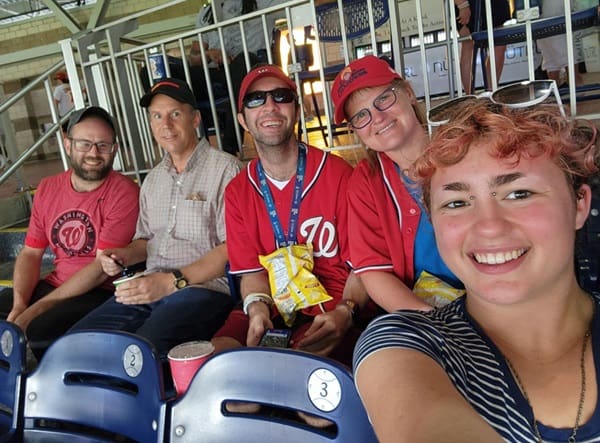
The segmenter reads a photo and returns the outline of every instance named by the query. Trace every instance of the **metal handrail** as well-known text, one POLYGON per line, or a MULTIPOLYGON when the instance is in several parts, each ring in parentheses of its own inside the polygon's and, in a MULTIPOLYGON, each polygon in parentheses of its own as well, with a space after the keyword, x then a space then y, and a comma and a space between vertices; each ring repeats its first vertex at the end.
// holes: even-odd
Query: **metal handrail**
MULTIPOLYGON (((59 146, 62 142, 59 131, 61 126, 68 118, 68 114, 59 119, 52 103, 52 94, 49 93, 49 106, 51 111, 52 121, 53 125, 37 140, 28 148, 14 159, 10 159, 12 164, 4 171, 0 175, 0 186, 12 175, 18 172, 19 168, 52 136, 56 136, 59 141, 59 146)), ((52 77, 54 73, 64 67, 65 62, 61 60, 49 68, 13 95, 0 103, 0 115, 8 110, 16 103, 41 84, 47 89, 49 88, 48 79, 52 77)), ((28 188, 28 184, 22 183, 22 188, 28 188)), ((21 177, 18 181, 23 181, 21 177)))
MULTIPOLYGON (((5 100, 0 102, 0 116, 28 94, 46 82, 45 87, 48 91, 49 105, 51 116, 52 126, 37 140, 28 148, 15 158, 10 158, 10 166, 0 173, 0 185, 7 181, 13 174, 16 174, 18 181, 23 182, 20 172, 22 165, 48 140, 53 136, 57 137, 60 153, 63 161, 63 165, 66 169, 67 165, 62 148, 62 139, 60 131, 61 125, 68 120, 69 114, 59 118, 52 100, 52 95, 49 89, 48 79, 53 77, 55 72, 65 67, 65 60, 60 60, 31 81, 17 92, 5 100)), ((94 30, 109 28, 121 23, 147 15, 177 4, 186 0, 170 0, 170 1, 98 27, 94 30)), ((27 189, 28 185, 25 183, 21 183, 20 188, 27 189)), ((83 35, 92 31, 84 30, 77 35, 83 35)), ((127 38, 127 43, 132 43, 133 39, 127 38)), ((15 147, 14 152, 17 152, 15 147)))
MULTIPOLYGON (((0 185, 25 162, 43 143, 53 136, 56 131, 60 129, 61 125, 59 123, 55 123, 46 133, 31 146, 21 154, 18 158, 0 177, 0 185)), ((69 116, 65 116, 61 121, 66 121, 69 116)))
POLYGON ((41 83, 56 71, 65 66, 65 62, 62 60, 51 67, 13 95, 0 104, 0 114, 5 111, 11 106, 26 95, 29 92, 41 83))

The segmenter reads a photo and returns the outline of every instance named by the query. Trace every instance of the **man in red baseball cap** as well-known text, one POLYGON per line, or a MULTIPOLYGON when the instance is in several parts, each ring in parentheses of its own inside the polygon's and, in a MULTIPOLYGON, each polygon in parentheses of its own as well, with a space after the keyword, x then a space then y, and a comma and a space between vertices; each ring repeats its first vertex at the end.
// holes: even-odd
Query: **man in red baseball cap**
POLYGON ((68 77, 65 71, 58 71, 55 76, 55 80, 59 80, 64 83, 68 83, 68 77))
MULTIPOLYGON (((58 111, 59 116, 62 117, 66 115, 74 106, 71 90, 68 77, 65 71, 58 71, 54 77, 57 83, 53 93, 53 98, 58 111)), ((63 129, 66 133, 66 124, 65 122, 63 129)))
POLYGON ((225 192, 227 247, 231 273, 241 277, 241 293, 244 309, 234 310, 213 340, 216 350, 244 346, 257 346, 268 329, 291 328, 291 347, 322 355, 328 355, 349 364, 356 335, 346 334, 353 322, 356 306, 345 302, 341 294, 363 289, 351 275, 345 261, 347 249, 346 188, 352 169, 342 158, 322 151, 297 140, 294 131, 300 112, 296 84, 276 65, 261 65, 252 70, 243 78, 238 103, 238 122, 253 136, 258 156, 228 186, 225 192), (284 323, 283 315, 276 309, 267 271, 259 259, 293 245, 312 245, 314 264, 312 271, 329 296, 328 301, 302 309, 293 309, 296 319, 284 323))

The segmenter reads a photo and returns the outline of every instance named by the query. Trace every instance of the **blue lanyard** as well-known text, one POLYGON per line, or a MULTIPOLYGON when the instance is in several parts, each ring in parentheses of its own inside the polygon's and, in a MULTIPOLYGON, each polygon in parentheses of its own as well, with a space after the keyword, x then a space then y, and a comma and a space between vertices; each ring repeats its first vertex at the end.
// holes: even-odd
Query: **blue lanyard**
POLYGON ((292 245, 296 243, 296 233, 299 215, 299 208, 301 201, 304 176, 306 164, 306 147, 302 144, 298 144, 298 158, 296 176, 292 201, 287 240, 286 238, 278 216, 273 198, 268 185, 266 175, 259 159, 256 168, 261 191, 275 236, 278 248, 292 245))

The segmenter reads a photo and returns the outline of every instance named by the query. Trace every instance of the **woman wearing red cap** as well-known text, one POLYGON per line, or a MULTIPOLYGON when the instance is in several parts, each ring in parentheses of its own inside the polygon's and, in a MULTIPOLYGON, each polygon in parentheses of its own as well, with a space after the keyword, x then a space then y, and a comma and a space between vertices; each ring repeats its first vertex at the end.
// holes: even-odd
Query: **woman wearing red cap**
POLYGON ((440 258, 430 223, 422 208, 420 191, 407 171, 429 142, 423 117, 411 86, 383 60, 373 56, 368 56, 352 62, 340 72, 333 83, 332 96, 335 108, 335 120, 337 124, 347 120, 349 126, 369 150, 368 158, 358 164, 350 180, 348 194, 349 240, 351 263, 354 270, 361 278, 370 296, 380 307, 389 312, 399 309, 429 310, 446 303, 458 294, 452 287, 462 286, 440 258), (445 296, 429 296, 428 287, 445 296))

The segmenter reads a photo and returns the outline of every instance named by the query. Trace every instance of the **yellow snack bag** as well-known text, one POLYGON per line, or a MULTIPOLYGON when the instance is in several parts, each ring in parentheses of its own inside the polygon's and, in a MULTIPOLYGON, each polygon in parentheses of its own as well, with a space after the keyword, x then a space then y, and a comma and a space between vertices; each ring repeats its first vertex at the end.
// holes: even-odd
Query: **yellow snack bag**
POLYGON ((465 290, 456 289, 441 279, 423 270, 413 288, 413 292, 427 303, 436 308, 443 307, 464 294, 465 290))
POLYGON ((268 272, 270 286, 272 297, 277 308, 287 326, 292 326, 297 311, 321 303, 326 302, 332 299, 312 271, 314 265, 312 244, 294 245, 280 248, 266 256, 259 256, 259 260, 268 272))

